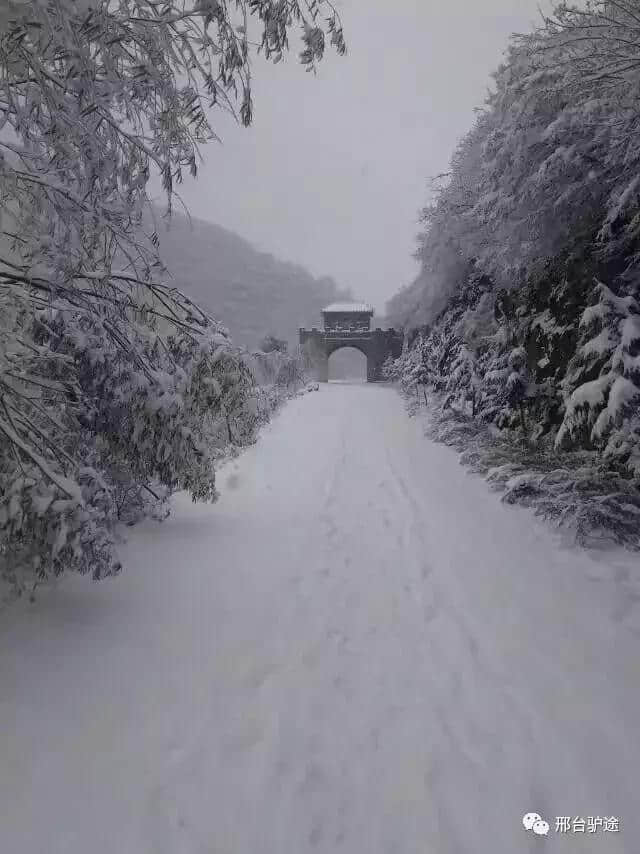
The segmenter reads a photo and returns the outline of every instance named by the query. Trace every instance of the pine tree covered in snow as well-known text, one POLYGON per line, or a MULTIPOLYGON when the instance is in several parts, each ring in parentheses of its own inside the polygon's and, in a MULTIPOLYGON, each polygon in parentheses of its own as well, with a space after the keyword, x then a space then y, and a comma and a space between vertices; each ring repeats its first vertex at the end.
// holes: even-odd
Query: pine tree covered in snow
POLYGON ((640 475, 640 306, 632 296, 618 296, 604 284, 597 283, 598 301, 584 310, 580 323, 581 340, 568 369, 564 384, 566 399, 566 412, 555 442, 559 447, 590 446, 602 449, 606 457, 614 458, 627 465, 634 474, 640 475))

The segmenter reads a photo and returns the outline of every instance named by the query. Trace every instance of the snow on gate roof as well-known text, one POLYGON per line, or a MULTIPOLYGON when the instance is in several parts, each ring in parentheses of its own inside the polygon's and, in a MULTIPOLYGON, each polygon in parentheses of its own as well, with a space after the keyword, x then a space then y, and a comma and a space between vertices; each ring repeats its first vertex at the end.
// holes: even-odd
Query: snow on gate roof
POLYGON ((322 309, 322 313, 327 313, 331 312, 340 313, 368 313, 373 314, 374 310, 371 305, 363 303, 334 303, 322 309))

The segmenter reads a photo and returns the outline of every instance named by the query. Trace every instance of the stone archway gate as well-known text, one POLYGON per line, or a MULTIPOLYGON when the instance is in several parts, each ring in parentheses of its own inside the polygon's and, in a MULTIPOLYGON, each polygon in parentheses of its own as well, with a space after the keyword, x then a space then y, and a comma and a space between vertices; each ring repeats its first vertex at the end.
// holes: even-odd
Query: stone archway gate
POLYGON ((328 382, 328 361, 331 354, 344 347, 352 347, 363 353, 367 360, 367 382, 374 382, 382 380, 382 367, 388 356, 398 357, 402 351, 403 335, 393 329, 371 329, 372 307, 365 304, 347 303, 330 305, 322 311, 323 319, 323 330, 299 328, 299 340, 302 350, 312 367, 318 381, 328 382))

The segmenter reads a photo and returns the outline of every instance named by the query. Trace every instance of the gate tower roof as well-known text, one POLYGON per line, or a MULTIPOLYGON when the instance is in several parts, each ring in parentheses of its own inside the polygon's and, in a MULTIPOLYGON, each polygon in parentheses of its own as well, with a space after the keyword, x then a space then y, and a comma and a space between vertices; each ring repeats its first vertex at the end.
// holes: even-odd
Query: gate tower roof
POLYGON ((375 311, 371 305, 364 303, 334 303, 322 309, 322 313, 365 313, 373 315, 375 311))

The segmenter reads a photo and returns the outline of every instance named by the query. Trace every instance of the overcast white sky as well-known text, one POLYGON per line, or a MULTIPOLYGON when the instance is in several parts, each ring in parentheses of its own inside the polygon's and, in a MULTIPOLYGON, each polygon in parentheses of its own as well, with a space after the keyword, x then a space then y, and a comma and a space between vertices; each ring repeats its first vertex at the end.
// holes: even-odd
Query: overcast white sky
POLYGON ((317 76, 304 73, 294 52, 276 67, 257 58, 254 68, 255 119, 251 128, 243 129, 216 113, 214 123, 224 145, 208 145, 198 180, 187 179, 180 192, 192 215, 223 225, 282 259, 301 263, 316 275, 328 274, 382 312, 386 299, 415 276, 417 263, 412 259, 418 214, 427 199, 427 177, 445 170, 456 141, 471 125, 474 107, 481 105, 510 33, 529 29, 539 18, 537 0, 334 0, 343 20, 349 53, 343 59, 328 51, 317 76))

